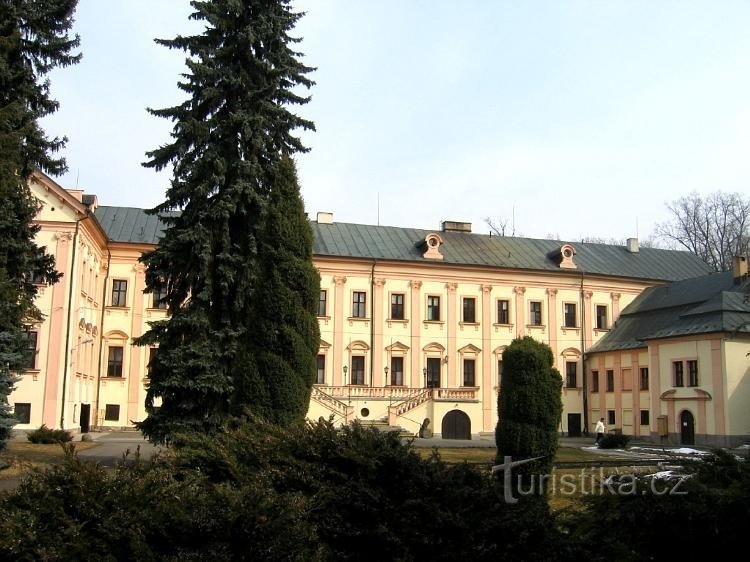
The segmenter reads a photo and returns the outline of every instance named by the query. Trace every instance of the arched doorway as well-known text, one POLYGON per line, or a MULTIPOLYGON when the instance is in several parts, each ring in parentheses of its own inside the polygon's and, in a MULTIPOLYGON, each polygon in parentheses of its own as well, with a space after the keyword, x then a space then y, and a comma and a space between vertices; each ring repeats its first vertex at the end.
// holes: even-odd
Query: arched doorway
POLYGON ((690 411, 685 410, 680 413, 681 439, 681 444, 686 445, 692 445, 695 443, 694 424, 694 417, 690 411))
POLYGON ((442 439, 463 439, 467 440, 471 439, 471 424, 470 419, 467 414, 459 410, 452 410, 446 414, 442 421, 442 439))

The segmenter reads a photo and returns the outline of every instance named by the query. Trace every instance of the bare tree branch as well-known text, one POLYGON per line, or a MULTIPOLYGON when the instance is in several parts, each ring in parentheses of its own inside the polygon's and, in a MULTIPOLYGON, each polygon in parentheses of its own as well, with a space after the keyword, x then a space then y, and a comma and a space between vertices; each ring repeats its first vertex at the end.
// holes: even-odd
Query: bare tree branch
POLYGON ((674 243, 698 256, 717 271, 724 271, 731 268, 733 257, 750 253, 750 199, 738 193, 726 193, 718 191, 703 198, 696 192, 666 204, 671 214, 671 219, 656 226, 656 234, 659 239, 674 243))

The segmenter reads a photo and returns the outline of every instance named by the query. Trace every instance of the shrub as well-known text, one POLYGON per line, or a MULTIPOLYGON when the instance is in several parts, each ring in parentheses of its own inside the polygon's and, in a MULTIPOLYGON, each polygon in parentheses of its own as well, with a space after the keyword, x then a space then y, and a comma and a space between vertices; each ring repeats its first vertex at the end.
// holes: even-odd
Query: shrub
POLYGON ((612 432, 604 435, 600 441, 598 447, 604 449, 621 449, 626 447, 631 438, 630 436, 620 433, 612 432))
POLYGON ((38 444, 49 444, 70 442, 73 438, 72 434, 69 431, 60 429, 58 430, 49 429, 43 424, 40 428, 28 434, 27 438, 31 443, 38 444))

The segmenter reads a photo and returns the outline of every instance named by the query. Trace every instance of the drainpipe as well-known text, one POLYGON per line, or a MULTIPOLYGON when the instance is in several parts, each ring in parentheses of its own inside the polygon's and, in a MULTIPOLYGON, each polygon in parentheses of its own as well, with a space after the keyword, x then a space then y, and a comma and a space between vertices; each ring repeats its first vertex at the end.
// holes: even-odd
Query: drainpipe
POLYGON ((370 302, 371 313, 370 318, 370 361, 370 387, 373 388, 374 362, 374 324, 375 320, 374 315, 375 310, 374 305, 374 287, 375 289, 374 273, 377 260, 373 260, 371 271, 371 289, 370 293, 371 297, 370 302))
POLYGON ((581 272, 580 292, 581 314, 581 342, 582 376, 583 408, 583 435, 589 437, 588 402, 588 390, 586 366, 585 334, 586 326, 586 322, 584 290, 584 271, 581 272))
POLYGON ((74 286, 77 278, 75 270, 77 247, 77 243, 79 232, 80 221, 87 217, 83 217, 76 220, 75 231, 73 241, 73 247, 70 278, 70 286, 68 302, 67 327, 66 328, 65 345, 64 364, 61 404, 60 429, 64 429, 64 423, 66 396, 67 377, 70 364, 70 360, 69 356, 70 350, 70 330, 72 315, 72 303, 74 286))
POLYGON ((111 264, 111 251, 108 245, 107 247, 108 257, 106 274, 104 280, 102 292, 100 320, 99 337, 100 346, 99 347, 97 374, 96 395, 94 416, 97 423, 97 427, 100 427, 98 415, 99 411, 101 383, 101 377, 103 353, 103 333, 104 315, 106 304, 106 299, 109 276, 111 264))

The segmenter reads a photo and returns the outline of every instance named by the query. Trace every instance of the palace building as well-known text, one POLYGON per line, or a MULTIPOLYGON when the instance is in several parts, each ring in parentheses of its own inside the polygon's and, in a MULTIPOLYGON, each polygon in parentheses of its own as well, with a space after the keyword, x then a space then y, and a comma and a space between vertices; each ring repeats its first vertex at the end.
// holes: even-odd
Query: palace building
MULTIPOLYGON (((730 318, 706 336, 681 316, 678 323, 667 320, 659 306, 688 313, 721 315, 748 291, 729 274, 709 274, 708 266, 687 252, 639 247, 635 238, 620 246, 473 234, 469 223, 446 221, 436 230, 338 223, 331 213, 319 213, 311 223, 314 234, 314 262, 322 277, 318 312, 321 340, 308 417, 389 425, 413 434, 423 429, 446 438, 475 438, 494 433, 503 350, 516 337, 528 335, 550 345, 563 380, 563 417, 560 432, 573 436, 593 430, 593 422, 601 416, 626 433, 675 440, 691 438, 679 428, 688 411, 695 421, 693 439, 716 441, 750 436, 748 424, 748 359, 739 356, 750 350, 748 327, 735 329, 730 318), (714 303, 715 294, 695 289, 703 280, 720 277, 729 293, 714 303), (671 304, 675 293, 689 293, 693 298, 671 304), (683 364, 682 379, 677 379, 677 363, 683 364), (646 321, 652 311, 660 320, 646 321), (698 337, 695 352, 688 347, 698 337)), ((145 271, 138 258, 158 244, 164 224, 141 209, 98 205, 97 197, 63 188, 39 172, 32 179, 31 189, 40 202, 38 243, 55 256, 57 270, 65 275, 57 285, 40 287, 38 305, 46 319, 29 329, 29 367, 9 399, 20 421, 18 430, 47 426, 85 432, 93 428, 127 428, 145 417, 144 402, 151 348, 132 346, 132 339, 147 331, 149 321, 166 316, 157 296, 144 293, 145 271)))

